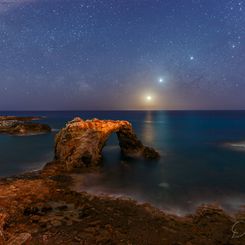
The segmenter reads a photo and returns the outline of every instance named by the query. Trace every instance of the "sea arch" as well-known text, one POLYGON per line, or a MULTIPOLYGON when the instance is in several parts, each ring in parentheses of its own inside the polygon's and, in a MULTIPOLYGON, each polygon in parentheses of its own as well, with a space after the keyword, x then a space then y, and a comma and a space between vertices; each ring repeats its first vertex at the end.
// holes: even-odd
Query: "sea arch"
POLYGON ((155 159, 159 158, 159 153, 152 148, 143 145, 134 132, 132 126, 128 121, 100 120, 99 119, 85 120, 78 117, 66 124, 66 127, 60 130, 56 136, 55 145, 55 159, 65 164, 65 166, 68 171, 85 167, 94 167, 99 165, 102 159, 102 150, 107 140, 112 133, 116 133, 117 135, 122 154, 133 157, 142 157, 146 159, 155 159))

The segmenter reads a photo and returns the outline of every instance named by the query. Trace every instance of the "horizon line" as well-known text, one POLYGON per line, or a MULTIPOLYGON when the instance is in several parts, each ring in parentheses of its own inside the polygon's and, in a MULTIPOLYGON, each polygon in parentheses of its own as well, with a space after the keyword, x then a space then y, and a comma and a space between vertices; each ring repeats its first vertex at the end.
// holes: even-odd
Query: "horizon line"
POLYGON ((103 112, 110 111, 114 112, 119 111, 245 111, 245 109, 77 109, 59 110, 60 109, 54 110, 56 109, 48 110, 43 109, 39 110, 14 110, 10 109, 12 110, 0 110, 0 112, 78 112, 82 111, 87 112, 99 112, 99 111, 103 112))

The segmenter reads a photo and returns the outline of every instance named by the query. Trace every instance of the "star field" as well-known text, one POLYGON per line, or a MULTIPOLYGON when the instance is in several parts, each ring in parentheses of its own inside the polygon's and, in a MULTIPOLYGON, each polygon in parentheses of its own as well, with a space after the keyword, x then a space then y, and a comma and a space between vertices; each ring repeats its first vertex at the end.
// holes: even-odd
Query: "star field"
POLYGON ((48 110, 117 109, 245 109, 245 1, 237 0, 168 0, 124 0, 90 0, 86 1, 46 0, 0 0, 0 110, 48 110))

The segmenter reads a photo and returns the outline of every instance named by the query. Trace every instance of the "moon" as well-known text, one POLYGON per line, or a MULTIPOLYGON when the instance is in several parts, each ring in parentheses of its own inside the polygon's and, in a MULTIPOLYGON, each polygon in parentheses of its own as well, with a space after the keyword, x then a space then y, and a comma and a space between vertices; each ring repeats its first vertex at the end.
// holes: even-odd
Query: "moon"
POLYGON ((147 101, 152 101, 152 96, 151 95, 147 95, 146 98, 147 101))

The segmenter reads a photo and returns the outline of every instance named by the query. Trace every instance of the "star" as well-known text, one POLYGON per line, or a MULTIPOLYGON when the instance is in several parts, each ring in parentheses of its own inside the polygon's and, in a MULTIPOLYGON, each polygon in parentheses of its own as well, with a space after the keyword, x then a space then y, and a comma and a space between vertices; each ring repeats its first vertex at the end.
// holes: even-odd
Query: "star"
POLYGON ((194 60, 194 56, 190 56, 190 60, 194 60))

